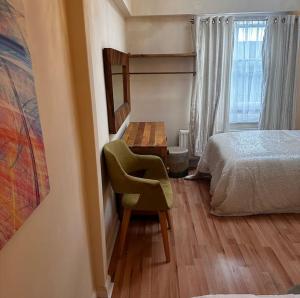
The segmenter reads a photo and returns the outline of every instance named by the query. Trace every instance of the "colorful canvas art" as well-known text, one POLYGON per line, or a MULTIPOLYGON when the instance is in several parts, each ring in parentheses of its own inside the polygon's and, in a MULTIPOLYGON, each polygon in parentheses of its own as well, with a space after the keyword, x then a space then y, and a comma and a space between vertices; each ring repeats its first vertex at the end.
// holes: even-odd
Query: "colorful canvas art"
POLYGON ((24 29, 24 18, 21 0, 0 0, 0 249, 3 247, 45 197, 49 191, 49 184, 42 133, 39 115, 30 55, 26 40, 26 33, 24 29))

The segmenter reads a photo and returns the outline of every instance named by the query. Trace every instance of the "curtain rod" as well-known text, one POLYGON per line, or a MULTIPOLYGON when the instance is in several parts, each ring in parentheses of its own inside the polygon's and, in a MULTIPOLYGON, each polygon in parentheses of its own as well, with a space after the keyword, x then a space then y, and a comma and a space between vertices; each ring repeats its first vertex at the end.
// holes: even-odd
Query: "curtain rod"
POLYGON ((246 13, 234 13, 214 14, 200 14, 192 16, 192 18, 188 21, 193 24, 195 20, 195 17, 209 18, 210 17, 222 17, 220 16, 231 17, 243 18, 252 17, 258 17, 265 18, 265 20, 268 20, 268 17, 272 16, 285 15, 293 15, 300 16, 300 11, 283 11, 279 12, 256 12, 250 13, 252 12, 246 13))

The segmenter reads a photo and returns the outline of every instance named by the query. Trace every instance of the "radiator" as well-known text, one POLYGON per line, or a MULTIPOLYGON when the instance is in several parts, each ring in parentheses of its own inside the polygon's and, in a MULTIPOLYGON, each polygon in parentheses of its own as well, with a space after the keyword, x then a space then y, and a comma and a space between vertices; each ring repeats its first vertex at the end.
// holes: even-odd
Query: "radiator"
POLYGON ((179 147, 187 149, 189 148, 189 130, 179 130, 179 147))

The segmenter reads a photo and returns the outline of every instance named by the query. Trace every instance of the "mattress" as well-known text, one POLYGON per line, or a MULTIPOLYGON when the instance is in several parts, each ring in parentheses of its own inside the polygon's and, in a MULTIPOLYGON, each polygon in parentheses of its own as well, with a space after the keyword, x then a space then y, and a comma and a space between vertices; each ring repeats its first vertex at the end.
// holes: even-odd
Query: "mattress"
POLYGON ((247 215, 267 213, 300 213, 300 131, 243 131, 218 134, 210 138, 208 143, 198 165, 198 172, 204 173, 208 173, 212 176, 210 190, 212 196, 211 203, 211 212, 216 215, 247 215))

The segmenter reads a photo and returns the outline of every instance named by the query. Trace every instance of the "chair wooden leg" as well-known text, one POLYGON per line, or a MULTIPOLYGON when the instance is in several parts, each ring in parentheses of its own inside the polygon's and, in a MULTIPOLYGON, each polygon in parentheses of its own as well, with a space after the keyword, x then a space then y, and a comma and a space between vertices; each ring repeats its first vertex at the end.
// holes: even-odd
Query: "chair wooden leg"
POLYGON ((166 211, 166 216, 168 224, 168 229, 172 230, 170 229, 172 229, 172 225, 169 211, 166 211))
POLYGON ((159 218, 160 222, 161 230, 163 241, 166 258, 166 261, 169 262, 170 262, 170 251, 168 238, 167 223, 167 219, 166 212, 159 212, 159 218))
POLYGON ((130 219, 131 213, 131 209, 128 209, 124 208, 123 216, 122 221, 120 235, 118 251, 118 256, 120 257, 122 256, 125 243, 126 237, 127 232, 130 219))

